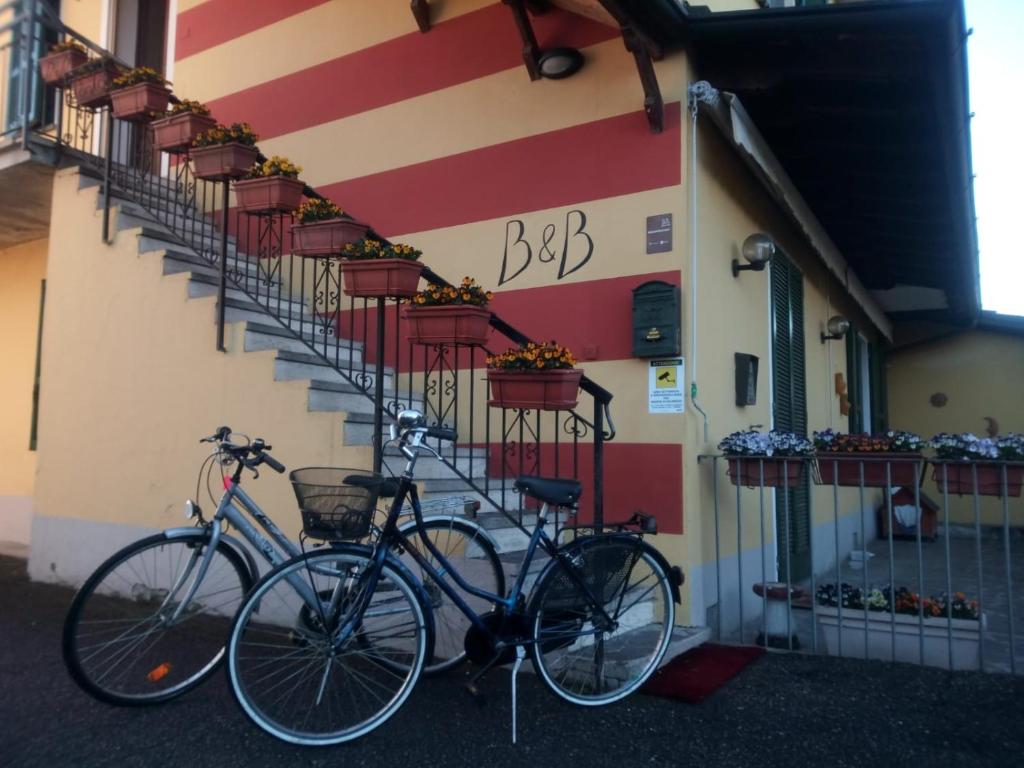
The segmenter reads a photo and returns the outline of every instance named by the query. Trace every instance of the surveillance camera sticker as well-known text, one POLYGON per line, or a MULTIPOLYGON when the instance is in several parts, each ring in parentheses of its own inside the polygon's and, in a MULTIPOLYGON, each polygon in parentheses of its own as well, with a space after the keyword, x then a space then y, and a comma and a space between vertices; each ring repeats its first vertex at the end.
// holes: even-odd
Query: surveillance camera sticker
POLYGON ((683 413, 685 409, 685 397, 683 389, 684 375, 684 360, 680 358, 664 360, 650 360, 649 375, 649 413, 683 413))

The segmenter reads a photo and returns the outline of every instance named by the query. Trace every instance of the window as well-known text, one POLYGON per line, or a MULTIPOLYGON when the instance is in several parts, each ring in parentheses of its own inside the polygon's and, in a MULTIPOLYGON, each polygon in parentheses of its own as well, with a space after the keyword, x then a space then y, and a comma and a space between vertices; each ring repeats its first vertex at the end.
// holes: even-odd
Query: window
POLYGON ((871 342, 851 325, 846 337, 848 396, 850 402, 849 425, 848 432, 853 433, 879 433, 888 430, 885 372, 885 352, 881 345, 871 342))

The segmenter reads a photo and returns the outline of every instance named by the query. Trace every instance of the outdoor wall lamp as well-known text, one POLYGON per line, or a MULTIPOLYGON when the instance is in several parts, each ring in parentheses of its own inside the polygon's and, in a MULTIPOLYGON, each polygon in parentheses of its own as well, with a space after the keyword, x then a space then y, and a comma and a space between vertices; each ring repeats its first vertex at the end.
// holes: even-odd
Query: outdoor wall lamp
POLYGON ((544 51, 539 55, 537 63, 541 76, 550 79, 564 79, 576 73, 583 66, 584 58, 580 51, 574 48, 564 47, 559 47, 544 51))
POLYGON ((776 245, 770 237, 764 234, 758 233, 747 237, 743 243, 741 251, 743 256, 750 264, 742 265, 738 259, 732 259, 732 273, 734 277, 738 277, 739 273, 746 270, 763 271, 776 252, 776 245))
POLYGON ((837 340, 844 337, 850 327, 850 321, 841 315, 837 315, 830 318, 827 323, 827 329, 828 333, 821 333, 821 342, 824 343, 831 340, 837 340))

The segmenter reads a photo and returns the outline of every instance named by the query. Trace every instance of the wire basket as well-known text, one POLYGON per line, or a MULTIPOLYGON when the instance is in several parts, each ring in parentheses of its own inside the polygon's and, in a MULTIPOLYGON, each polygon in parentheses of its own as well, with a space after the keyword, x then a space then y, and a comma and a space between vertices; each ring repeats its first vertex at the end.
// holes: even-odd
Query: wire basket
MULTIPOLYGON (((638 538, 633 542, 621 539, 611 546, 602 545, 602 539, 593 539, 571 554, 577 574, 591 595, 604 605, 618 600, 634 565, 642 553, 642 541, 638 538)), ((546 609, 577 610, 585 611, 589 604, 589 599, 576 581, 560 567, 545 600, 546 609)))
POLYGON ((301 511, 304 533, 311 538, 330 541, 364 538, 369 532, 381 487, 384 479, 381 475, 363 470, 321 467, 309 467, 292 471, 289 476, 301 511))

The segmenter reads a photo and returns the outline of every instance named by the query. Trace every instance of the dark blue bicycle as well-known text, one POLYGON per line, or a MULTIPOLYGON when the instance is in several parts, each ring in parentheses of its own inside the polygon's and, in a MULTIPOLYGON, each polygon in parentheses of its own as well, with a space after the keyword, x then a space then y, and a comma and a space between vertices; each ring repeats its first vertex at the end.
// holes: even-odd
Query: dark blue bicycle
POLYGON ((369 522, 384 478, 368 473, 334 470, 332 476, 293 476, 307 535, 336 543, 282 563, 257 583, 237 612, 228 644, 228 667, 234 692, 245 713, 263 730, 283 740, 302 745, 327 745, 353 740, 378 727, 400 708, 416 684, 435 641, 434 607, 441 593, 470 621, 463 645, 469 658, 483 668, 473 681, 494 665, 514 663, 513 677, 529 649, 536 672, 554 693, 571 702, 589 706, 609 704, 634 692, 656 670, 669 645, 683 575, 643 538, 654 522, 637 515, 631 522, 559 545, 544 531, 551 506, 575 509, 582 490, 578 481, 524 477, 516 482, 518 490, 542 503, 519 573, 508 594, 497 594, 474 585, 473 564, 484 560, 471 551, 458 552, 459 569, 431 538, 399 527, 398 517, 407 498, 419 523, 422 515, 413 475, 420 453, 437 454, 423 439, 455 440, 451 430, 426 426, 421 413, 405 410, 391 434, 408 461, 380 536, 372 546, 342 542, 369 522), (529 566, 540 549, 551 558, 527 593, 529 566), (413 575, 394 552, 408 552, 428 578, 426 586, 413 575), (421 546, 414 546, 408 537, 419 535, 421 546))

